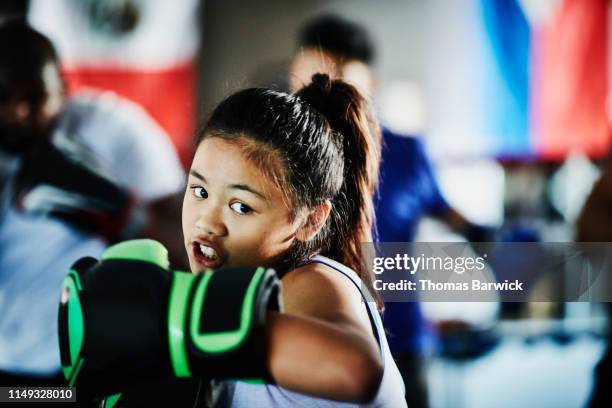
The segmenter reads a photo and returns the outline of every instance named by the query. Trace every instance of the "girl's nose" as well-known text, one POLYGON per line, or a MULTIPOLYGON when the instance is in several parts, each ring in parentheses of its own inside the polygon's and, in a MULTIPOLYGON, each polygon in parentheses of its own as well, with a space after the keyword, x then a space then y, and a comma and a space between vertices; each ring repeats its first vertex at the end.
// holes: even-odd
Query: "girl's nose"
POLYGON ((198 219, 196 220, 195 227, 204 234, 212 236, 223 236, 227 234, 227 230, 224 223, 222 219, 222 211, 219 209, 211 208, 207 208, 200 212, 198 219))

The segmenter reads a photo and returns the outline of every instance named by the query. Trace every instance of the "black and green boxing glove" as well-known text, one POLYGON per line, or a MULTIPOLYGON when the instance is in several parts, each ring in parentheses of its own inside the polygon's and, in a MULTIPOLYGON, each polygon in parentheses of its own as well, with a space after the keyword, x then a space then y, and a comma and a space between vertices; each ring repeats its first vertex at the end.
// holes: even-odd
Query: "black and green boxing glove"
POLYGON ((107 249, 100 261, 90 258, 83 258, 74 264, 64 282, 59 313, 59 334, 62 365, 65 376, 70 386, 83 385, 101 395, 123 390, 132 384, 168 378, 206 378, 267 379, 265 352, 265 323, 268 310, 280 310, 279 294, 280 284, 273 270, 260 267, 231 268, 197 274, 170 270, 166 250, 159 242, 148 240, 134 240, 120 243, 107 249))

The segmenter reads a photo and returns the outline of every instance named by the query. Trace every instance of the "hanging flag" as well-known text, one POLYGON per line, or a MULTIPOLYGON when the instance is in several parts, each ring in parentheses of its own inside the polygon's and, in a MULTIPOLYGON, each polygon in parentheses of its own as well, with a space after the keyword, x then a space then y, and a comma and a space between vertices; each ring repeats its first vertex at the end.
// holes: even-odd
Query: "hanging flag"
POLYGON ((533 72, 532 101, 532 133, 537 151, 541 157, 551 159, 563 159, 570 151, 581 151, 593 157, 602 156, 607 153, 610 146, 610 131, 606 105, 608 90, 608 14, 609 1, 605 0, 564 0, 550 21, 546 22, 535 28, 533 39, 536 58, 532 67, 533 72))
POLYGON ((489 134, 496 138, 495 155, 504 157, 530 156, 533 151, 529 133, 528 97, 530 83, 528 69, 530 61, 530 28, 524 13, 516 0, 481 0, 481 9, 484 33, 489 38, 482 52, 490 62, 489 68, 483 76, 481 87, 486 96, 483 117, 489 134))
POLYGON ((459 0, 451 2, 433 0, 431 14, 434 28, 429 47, 428 75, 429 145, 435 155, 460 157, 487 156, 501 158, 563 160, 570 152, 579 151, 595 158, 606 154, 610 147, 610 119, 607 113, 607 97, 609 89, 609 2, 605 0, 552 0, 547 2, 527 0, 459 0))
POLYGON ((122 0, 118 1, 100 0, 31 0, 28 17, 31 24, 49 37, 57 47, 70 93, 87 86, 111 90, 138 103, 146 109, 169 134, 184 164, 191 158, 196 112, 196 57, 198 46, 198 0, 192 0, 122 0))

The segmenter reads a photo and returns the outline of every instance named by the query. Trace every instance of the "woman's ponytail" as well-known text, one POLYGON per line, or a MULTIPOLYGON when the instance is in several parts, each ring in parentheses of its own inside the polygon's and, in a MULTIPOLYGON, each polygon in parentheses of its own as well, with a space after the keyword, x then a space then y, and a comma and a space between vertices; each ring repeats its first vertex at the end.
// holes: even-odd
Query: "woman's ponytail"
POLYGON ((357 272, 381 308, 382 302, 373 287, 373 279, 366 266, 361 244, 374 241, 372 236, 375 224, 373 200, 377 184, 381 150, 381 135, 379 126, 367 100, 352 86, 340 80, 331 80, 326 74, 315 74, 312 78, 312 83, 295 94, 320 113, 328 122, 331 128, 331 137, 337 138, 344 157, 344 181, 340 190, 333 199, 333 204, 329 222, 329 229, 326 239, 327 243, 322 254, 342 262, 357 272))

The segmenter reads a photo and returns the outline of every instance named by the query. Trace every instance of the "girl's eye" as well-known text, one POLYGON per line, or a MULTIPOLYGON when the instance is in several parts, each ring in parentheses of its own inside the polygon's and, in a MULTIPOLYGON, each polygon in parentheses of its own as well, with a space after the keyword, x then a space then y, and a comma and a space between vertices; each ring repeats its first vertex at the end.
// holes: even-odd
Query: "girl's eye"
POLYGON ((253 211, 250 207, 240 202, 236 202, 230 205, 230 207, 236 212, 240 214, 247 214, 253 211))
POLYGON ((208 194, 206 190, 202 187, 196 186, 194 187, 192 187, 193 193, 196 197, 204 199, 208 198, 208 194))

